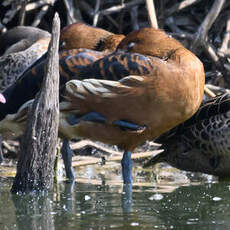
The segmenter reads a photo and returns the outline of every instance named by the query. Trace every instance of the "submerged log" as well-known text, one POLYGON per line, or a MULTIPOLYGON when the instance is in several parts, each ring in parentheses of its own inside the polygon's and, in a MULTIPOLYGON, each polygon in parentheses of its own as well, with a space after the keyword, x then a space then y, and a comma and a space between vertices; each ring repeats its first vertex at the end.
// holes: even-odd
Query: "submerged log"
POLYGON ((25 193, 33 191, 48 190, 52 187, 53 181, 53 173, 54 161, 57 143, 59 112, 59 64, 58 51, 60 28, 60 20, 58 15, 56 14, 53 21, 52 37, 48 52, 48 58, 46 70, 41 89, 37 95, 31 108, 28 114, 28 120, 26 130, 21 143, 20 149, 19 160, 17 166, 17 173, 12 187, 11 192, 16 193, 20 192, 25 193))

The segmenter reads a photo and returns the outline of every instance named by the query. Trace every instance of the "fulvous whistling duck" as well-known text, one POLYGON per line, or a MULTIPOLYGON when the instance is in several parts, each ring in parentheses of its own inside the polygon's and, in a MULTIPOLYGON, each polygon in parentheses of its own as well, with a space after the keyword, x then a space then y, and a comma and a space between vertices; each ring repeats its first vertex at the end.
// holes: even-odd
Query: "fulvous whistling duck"
POLYGON ((60 128, 60 133, 69 139, 83 137, 88 138, 110 144, 117 145, 125 150, 124 156, 122 162, 124 183, 131 183, 132 180, 131 175, 132 164, 130 159, 132 150, 137 146, 145 141, 156 137, 191 117, 197 110, 202 100, 204 85, 204 71, 203 66, 199 59, 193 54, 182 46, 179 42, 165 34, 163 31, 150 28, 145 28, 127 35, 119 44, 118 49, 125 50, 129 52, 114 53, 103 58, 88 66, 84 76, 91 79, 69 81, 66 85, 66 90, 65 101, 60 104, 61 113, 60 128))
POLYGON ((14 53, 28 49, 32 45, 39 40, 43 38, 50 38, 50 33, 44 30, 40 29, 36 27, 28 26, 18 26, 11 29, 4 33, 0 36, 0 45, 1 43, 0 50, 0 55, 12 53, 14 53))
MULTIPOLYGON (((74 63, 75 57, 68 56, 63 63, 60 59, 60 67, 61 85, 72 79, 78 80, 68 82, 64 91, 65 96, 60 105, 61 112, 59 130, 62 136, 69 139, 82 137, 117 145, 125 150, 122 162, 122 168, 124 183, 132 183, 132 178, 131 174, 132 170, 131 151, 137 146, 146 140, 156 137, 191 117, 197 110, 202 100, 204 85, 204 72, 203 65, 197 57, 178 42, 162 31, 151 28, 146 28, 131 33, 123 39, 118 48, 123 51, 113 53, 96 60, 92 58, 87 65, 68 67, 65 61, 69 63, 74 63)), ((0 106, 0 120, 10 113, 16 113, 21 105, 28 100, 32 99, 39 89, 38 85, 42 78, 41 72, 37 71, 36 79, 26 76, 20 80, 20 84, 16 84, 10 89, 5 91, 4 95, 8 103, 0 106), (23 99, 12 100, 26 88, 31 89, 24 92, 23 99)), ((97 51, 89 51, 95 54, 100 55, 97 51)))
POLYGON ((188 120, 162 135, 154 141, 162 144, 163 152, 154 157, 145 164, 145 167, 161 162, 166 162, 173 166, 183 170, 210 174, 222 177, 226 177, 230 175, 230 141, 228 138, 230 131, 230 93, 226 93, 204 102, 196 113, 188 120))

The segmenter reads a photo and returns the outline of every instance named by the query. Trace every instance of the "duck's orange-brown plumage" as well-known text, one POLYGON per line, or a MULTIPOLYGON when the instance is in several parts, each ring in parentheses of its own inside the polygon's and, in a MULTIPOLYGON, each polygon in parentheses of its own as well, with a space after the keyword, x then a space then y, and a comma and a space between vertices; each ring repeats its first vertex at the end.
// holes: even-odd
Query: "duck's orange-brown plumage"
MULTIPOLYGON (((123 52, 116 52, 106 56, 106 53, 87 50, 79 50, 65 51, 64 55, 60 54, 60 67, 61 84, 65 83, 67 80, 78 79, 78 81, 67 83, 67 88, 66 93, 67 101, 63 107, 63 122, 60 127, 63 135, 70 139, 76 137, 85 137, 111 144, 115 144, 126 149, 131 150, 144 141, 156 137, 192 116, 198 108, 202 100, 204 83, 204 71, 203 66, 199 59, 177 41, 162 31, 148 28, 129 34, 120 44, 118 48, 123 52), (101 124, 93 122, 82 122, 74 126, 72 126, 65 121, 65 116, 75 113, 78 117, 89 112, 97 112, 103 114, 107 120, 107 124, 101 124), (110 123, 116 120, 126 120, 133 123, 146 126, 145 131, 123 131, 118 127, 110 123), (90 80, 83 80, 88 78, 94 78, 90 80)), ((40 66, 35 67, 22 78, 14 87, 10 97, 6 98, 9 103, 1 109, 1 117, 18 109, 23 101, 32 99, 32 95, 35 95, 41 81, 44 65, 40 63, 40 66), (20 104, 14 99, 20 91, 29 92, 27 96, 23 99, 20 94, 20 104), (28 87, 34 90, 35 92, 28 91, 28 87)))
POLYGON ((95 74, 96 68, 99 68, 100 76, 103 80, 94 80, 72 81, 67 83, 67 88, 66 92, 67 102, 63 102, 63 118, 68 114, 74 113, 80 115, 93 111, 103 114, 109 123, 103 124, 91 122, 81 122, 73 127, 63 120, 61 123, 61 132, 68 137, 85 137, 111 144, 115 144, 127 150, 131 150, 144 141, 156 137, 191 117, 199 107, 202 100, 204 85, 204 69, 202 64, 198 58, 174 39, 170 37, 162 31, 150 28, 146 28, 130 34, 121 42, 118 48, 122 50, 128 51, 128 53, 119 53, 113 54, 97 61, 90 67, 92 71, 88 70, 82 78, 98 78, 95 74), (145 131, 123 131, 111 123, 116 120, 126 120, 133 123, 146 126, 145 131), (128 74, 123 75, 124 71, 119 75, 118 67, 128 70, 128 74))
POLYGON ((116 50, 117 46, 120 42, 125 36, 121 34, 113 34, 113 33, 100 28, 91 26, 84 23, 79 22, 69 25, 62 29, 60 37, 60 40, 62 44, 61 49, 66 50, 84 48, 101 51, 106 52, 112 52, 116 50))

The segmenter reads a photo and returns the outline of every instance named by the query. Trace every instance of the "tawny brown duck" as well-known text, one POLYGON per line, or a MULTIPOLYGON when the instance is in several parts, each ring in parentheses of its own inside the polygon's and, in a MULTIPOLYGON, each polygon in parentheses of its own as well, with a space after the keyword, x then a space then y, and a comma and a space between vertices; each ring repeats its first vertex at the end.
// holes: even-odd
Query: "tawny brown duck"
MULTIPOLYGON (((88 65, 74 65, 76 58, 69 56, 60 62, 63 69, 60 73, 61 77, 61 84, 71 79, 79 79, 67 83, 65 93, 65 98, 61 103, 60 132, 64 137, 69 139, 76 138, 89 138, 93 140, 98 140, 110 144, 115 144, 125 149, 124 156, 122 162, 124 183, 132 183, 131 171, 132 171, 131 151, 138 145, 146 140, 156 137, 180 123, 191 117, 199 107, 203 96, 204 78, 204 72, 203 65, 197 57, 175 40, 162 31, 149 28, 145 28, 130 34, 120 43, 119 48, 121 50, 103 57, 99 60, 89 61, 88 65), (64 60, 68 61, 68 66, 64 60), (71 62, 73 66, 69 65, 71 62)), ((25 102, 33 97, 39 88, 36 85, 41 82, 41 72, 37 71, 38 74, 35 83, 35 77, 31 82, 29 74, 20 80, 20 84, 15 85, 13 90, 6 92, 4 96, 9 94, 7 105, 0 107, 0 116, 2 120, 7 114, 17 112, 19 107, 25 102), (24 99, 15 102, 9 99, 17 96, 20 92, 24 92, 24 99), (29 84, 31 88, 25 91, 25 88, 29 84)))
POLYGON ((199 59, 192 53, 175 40, 162 31, 149 28, 145 28, 130 34, 123 39, 118 48, 127 52, 125 53, 114 53, 103 58, 95 62, 88 67, 84 77, 93 78, 91 79, 69 81, 66 85, 66 101, 60 104, 61 111, 60 132, 66 137, 70 139, 79 137, 88 138, 110 144, 117 145, 125 150, 123 161, 123 175, 125 183, 131 183, 131 168, 130 151, 145 141, 156 137, 191 117, 198 109, 202 100, 204 87, 204 71, 203 66, 199 59), (95 79, 99 74, 104 80, 95 79))

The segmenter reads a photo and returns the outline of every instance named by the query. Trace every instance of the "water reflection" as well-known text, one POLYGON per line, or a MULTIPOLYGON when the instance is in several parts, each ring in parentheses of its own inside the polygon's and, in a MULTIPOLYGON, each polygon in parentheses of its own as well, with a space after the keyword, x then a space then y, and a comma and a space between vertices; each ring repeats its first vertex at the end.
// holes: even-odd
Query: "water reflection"
POLYGON ((38 194, 22 195, 18 195, 12 194, 12 198, 15 208, 16 219, 17 227, 20 230, 27 230, 29 229, 33 230, 42 229, 47 230, 51 230, 55 229, 54 226, 54 222, 52 214, 53 213, 52 206, 52 201, 49 196, 48 194, 38 194))
POLYGON ((224 181, 216 183, 211 182, 198 185, 193 185, 179 186, 175 189, 168 190, 169 192, 161 188, 160 184, 149 186, 137 185, 133 186, 133 192, 128 186, 103 184, 63 183, 56 184, 53 191, 47 194, 14 195, 9 193, 12 182, 11 180, 0 181, 0 229, 16 229, 20 230, 29 229, 33 230, 42 229, 108 229, 182 229, 190 230, 195 229, 216 229, 221 230, 230 228, 230 207, 229 197, 230 183, 224 181))
POLYGON ((125 214, 126 213, 127 213, 131 211, 132 203, 132 185, 130 184, 127 184, 123 185, 123 190, 121 198, 122 198, 121 200, 122 208, 125 214))

